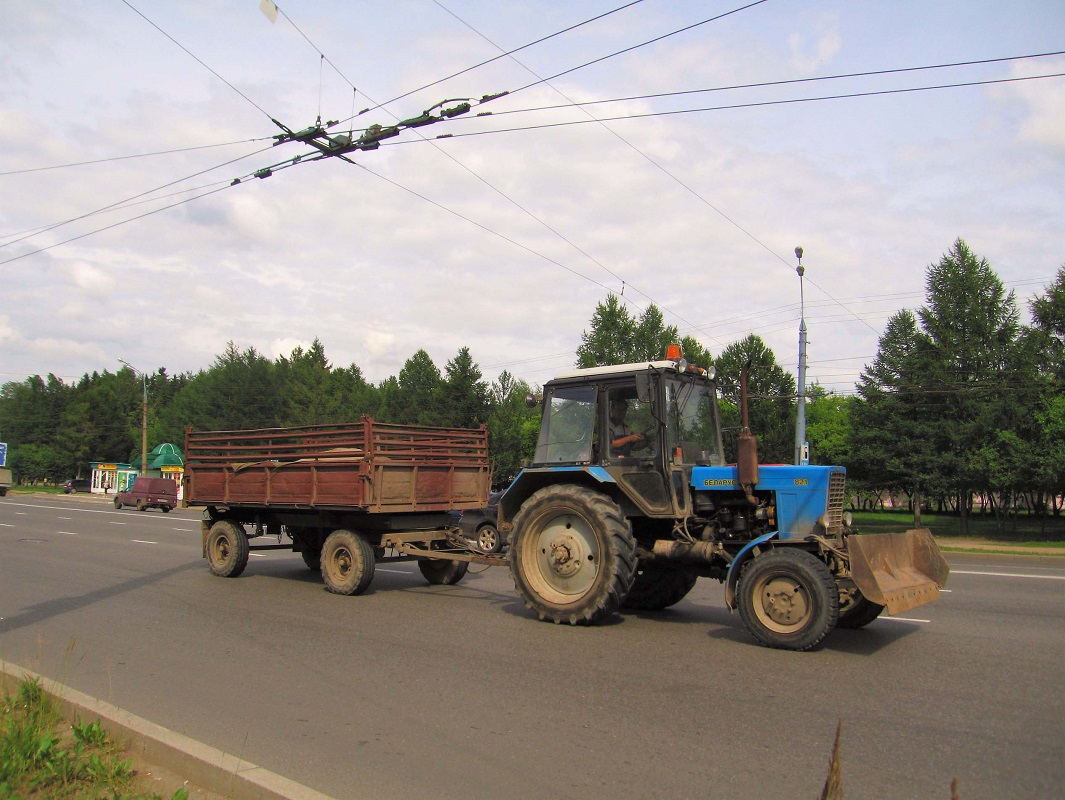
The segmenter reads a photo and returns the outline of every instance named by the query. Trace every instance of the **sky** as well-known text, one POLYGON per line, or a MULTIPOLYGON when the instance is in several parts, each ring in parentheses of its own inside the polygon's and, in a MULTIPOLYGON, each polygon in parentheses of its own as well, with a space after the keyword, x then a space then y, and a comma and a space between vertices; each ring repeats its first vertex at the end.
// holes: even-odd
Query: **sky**
POLYGON ((357 365, 372 383, 394 375, 421 348, 441 367, 467 346, 488 381, 506 370, 536 386, 570 367, 597 304, 615 292, 637 316, 651 303, 714 354, 753 333, 762 338, 788 372, 797 373, 800 297, 809 333, 807 381, 849 395, 892 314, 924 304, 926 272, 960 236, 1016 294, 1023 321, 1065 261, 1065 76, 920 91, 898 90, 1065 73, 1065 55, 819 81, 814 79, 1065 51, 1065 5, 1058 0, 850 0, 691 2, 671 0, 497 3, 478 0, 392 0, 388 3, 290 0, 273 23, 254 0, 0 0, 0 383, 53 373, 67 381, 130 364, 140 371, 196 372, 208 368, 230 343, 275 358, 320 339, 333 366, 357 365), (313 147, 272 137, 334 120, 330 136, 387 125, 472 98, 470 113, 401 133, 372 150, 313 161, 313 147), (801 285, 794 247, 804 248, 801 285))

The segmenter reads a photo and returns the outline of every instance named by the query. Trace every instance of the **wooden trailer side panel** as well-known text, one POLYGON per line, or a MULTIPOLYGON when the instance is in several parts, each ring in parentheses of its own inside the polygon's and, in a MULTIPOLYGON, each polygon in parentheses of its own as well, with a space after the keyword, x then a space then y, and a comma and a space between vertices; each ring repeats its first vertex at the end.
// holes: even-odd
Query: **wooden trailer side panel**
POLYGON ((486 505, 490 482, 486 430, 451 429, 379 424, 366 416, 357 424, 211 432, 186 431, 185 499, 188 505, 257 506, 287 508, 351 508, 381 512, 437 511, 478 508, 486 505))

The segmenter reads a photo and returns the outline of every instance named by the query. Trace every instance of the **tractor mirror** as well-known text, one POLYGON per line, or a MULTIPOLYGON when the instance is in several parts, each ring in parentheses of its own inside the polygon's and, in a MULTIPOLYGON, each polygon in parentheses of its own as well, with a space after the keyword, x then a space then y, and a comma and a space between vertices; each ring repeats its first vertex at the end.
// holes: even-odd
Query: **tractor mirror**
POLYGON ((642 402, 651 402, 652 398, 649 375, 640 373, 636 375, 636 388, 638 400, 642 402))

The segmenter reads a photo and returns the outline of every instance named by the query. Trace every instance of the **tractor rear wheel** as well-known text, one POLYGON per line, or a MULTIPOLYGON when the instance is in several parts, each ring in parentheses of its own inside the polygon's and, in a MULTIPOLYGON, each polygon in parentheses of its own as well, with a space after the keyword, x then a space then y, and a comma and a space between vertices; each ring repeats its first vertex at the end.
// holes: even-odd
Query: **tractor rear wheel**
POLYGON ((778 547, 748 563, 741 575, 737 593, 737 603, 741 617, 752 635, 767 646, 792 650, 809 650, 820 644, 836 625, 839 614, 839 593, 833 575, 826 565, 812 553, 789 547, 778 547))
POLYGON ((855 589, 848 603, 841 603, 837 627, 848 629, 857 629, 865 626, 877 619, 886 607, 871 601, 864 597, 859 591, 855 589))
POLYGON ((526 500, 515 518, 510 551, 510 568, 516 589, 528 607, 544 620, 575 625, 595 624, 617 611, 632 587, 636 568, 635 541, 629 524, 617 504, 608 497, 588 488, 564 484, 545 487, 526 500))
POLYGON ((633 585, 623 604, 623 608, 635 610, 654 611, 665 609, 681 601, 695 586, 698 576, 675 565, 665 565, 652 562, 638 564, 633 585))

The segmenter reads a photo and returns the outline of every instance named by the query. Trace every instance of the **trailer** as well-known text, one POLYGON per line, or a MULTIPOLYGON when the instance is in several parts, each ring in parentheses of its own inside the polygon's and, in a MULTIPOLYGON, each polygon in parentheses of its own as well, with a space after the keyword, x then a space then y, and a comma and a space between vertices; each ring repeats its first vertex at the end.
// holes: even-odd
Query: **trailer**
POLYGON ((299 552, 309 569, 320 570, 326 587, 336 594, 359 595, 370 586, 376 562, 417 559, 423 576, 431 584, 454 584, 463 578, 470 562, 505 563, 506 556, 486 554, 462 536, 450 512, 486 507, 491 480, 486 427, 467 429, 384 424, 364 416, 356 423, 224 431, 186 430, 183 506, 205 508, 201 529, 203 554, 213 575, 236 578, 246 569, 250 551, 283 549, 299 552), (254 540, 274 536, 276 544, 253 544, 254 540))

